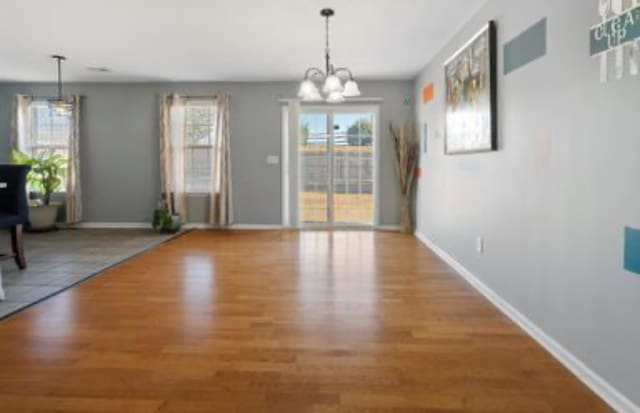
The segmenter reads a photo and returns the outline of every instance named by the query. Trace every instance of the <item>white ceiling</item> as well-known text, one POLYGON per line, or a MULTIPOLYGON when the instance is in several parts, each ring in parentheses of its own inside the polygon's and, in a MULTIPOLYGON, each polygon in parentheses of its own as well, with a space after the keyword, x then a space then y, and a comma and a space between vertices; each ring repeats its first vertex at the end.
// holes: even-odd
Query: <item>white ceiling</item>
POLYGON ((336 66, 348 66, 359 79, 411 79, 486 0, 98 0, 0 0, 0 81, 55 81, 55 64, 48 56, 57 52, 69 57, 63 69, 65 81, 213 81, 288 80, 299 79, 309 65, 323 67, 324 23, 318 12, 322 7, 333 7, 337 12, 331 23, 332 57, 336 66), (101 66, 111 68, 111 73, 98 73, 87 70, 87 66, 101 66))

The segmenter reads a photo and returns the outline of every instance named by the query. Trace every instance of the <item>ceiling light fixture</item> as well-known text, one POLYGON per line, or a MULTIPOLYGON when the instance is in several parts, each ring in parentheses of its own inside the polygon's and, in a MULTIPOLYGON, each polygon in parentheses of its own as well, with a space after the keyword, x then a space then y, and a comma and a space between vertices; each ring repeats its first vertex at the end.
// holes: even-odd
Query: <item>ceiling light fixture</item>
POLYGON ((63 96, 62 91, 62 82, 61 78, 62 74, 61 62, 67 59, 65 56, 57 55, 50 56, 57 61, 57 81, 58 95, 57 97, 48 99, 49 107, 56 115, 61 116, 67 116, 71 114, 72 108, 72 104, 63 96))
POLYGON ((306 70, 304 79, 300 84, 298 93, 298 97, 304 101, 311 102, 324 100, 328 103, 340 103, 345 101, 345 98, 360 96, 361 93, 351 71, 345 67, 334 68, 330 59, 329 34, 329 20, 335 13, 333 9, 326 8, 321 10, 321 14, 325 19, 325 71, 315 67, 312 67, 306 70), (324 82, 322 89, 324 96, 321 94, 315 81, 324 82))
POLYGON ((87 66, 85 67, 88 71, 102 73, 107 73, 111 72, 111 69, 101 66, 87 66))

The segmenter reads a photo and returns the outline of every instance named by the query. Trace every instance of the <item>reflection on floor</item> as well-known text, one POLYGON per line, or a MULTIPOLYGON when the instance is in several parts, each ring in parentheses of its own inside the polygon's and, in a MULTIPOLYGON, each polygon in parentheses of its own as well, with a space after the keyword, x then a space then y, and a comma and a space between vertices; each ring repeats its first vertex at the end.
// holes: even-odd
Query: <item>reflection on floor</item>
POLYGON ((75 287, 0 322, 0 367, 0 404, 2 413, 33 412, 223 413, 232 412, 260 413, 561 412, 611 412, 602 401, 412 236, 394 233, 310 231, 197 231, 180 236, 75 287))
MULTIPOLYGON (((2 261, 3 283, 6 296, 6 301, 0 301, 0 319, 22 308, 84 279, 103 269, 134 255, 169 238, 149 230, 77 229, 35 234, 26 234, 26 252, 28 268, 20 272, 12 260, 2 261)), ((0 251, 10 251, 9 235, 3 233, 0 237, 0 251)))

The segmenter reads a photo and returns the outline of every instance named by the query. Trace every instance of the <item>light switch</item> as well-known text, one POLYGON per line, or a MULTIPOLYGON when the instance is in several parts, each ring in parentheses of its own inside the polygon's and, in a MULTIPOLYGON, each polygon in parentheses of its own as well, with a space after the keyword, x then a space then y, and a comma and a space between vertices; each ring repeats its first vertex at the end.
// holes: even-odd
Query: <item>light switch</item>
POLYGON ((271 155, 267 156, 267 164, 272 165, 278 165, 279 163, 279 156, 274 155, 271 155))
POLYGON ((481 237, 477 237, 476 240, 476 250, 478 254, 483 254, 484 252, 484 239, 481 237))

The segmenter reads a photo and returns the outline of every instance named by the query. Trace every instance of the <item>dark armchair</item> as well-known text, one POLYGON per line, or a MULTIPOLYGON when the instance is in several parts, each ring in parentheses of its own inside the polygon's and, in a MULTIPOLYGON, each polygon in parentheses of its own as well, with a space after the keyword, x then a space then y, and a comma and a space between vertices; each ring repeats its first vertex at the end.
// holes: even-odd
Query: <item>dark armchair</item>
MULTIPOLYGON (((26 261, 24 253, 23 240, 23 226, 28 222, 29 216, 28 204, 26 188, 27 177, 30 167, 23 165, 12 165, 0 164, 0 183, 6 184, 6 187, 0 189, 0 228, 5 229, 10 229, 11 233, 12 254, 7 256, 13 258, 20 269, 26 269, 26 261)), ((8 255, 0 256, 1 259, 8 255)))

